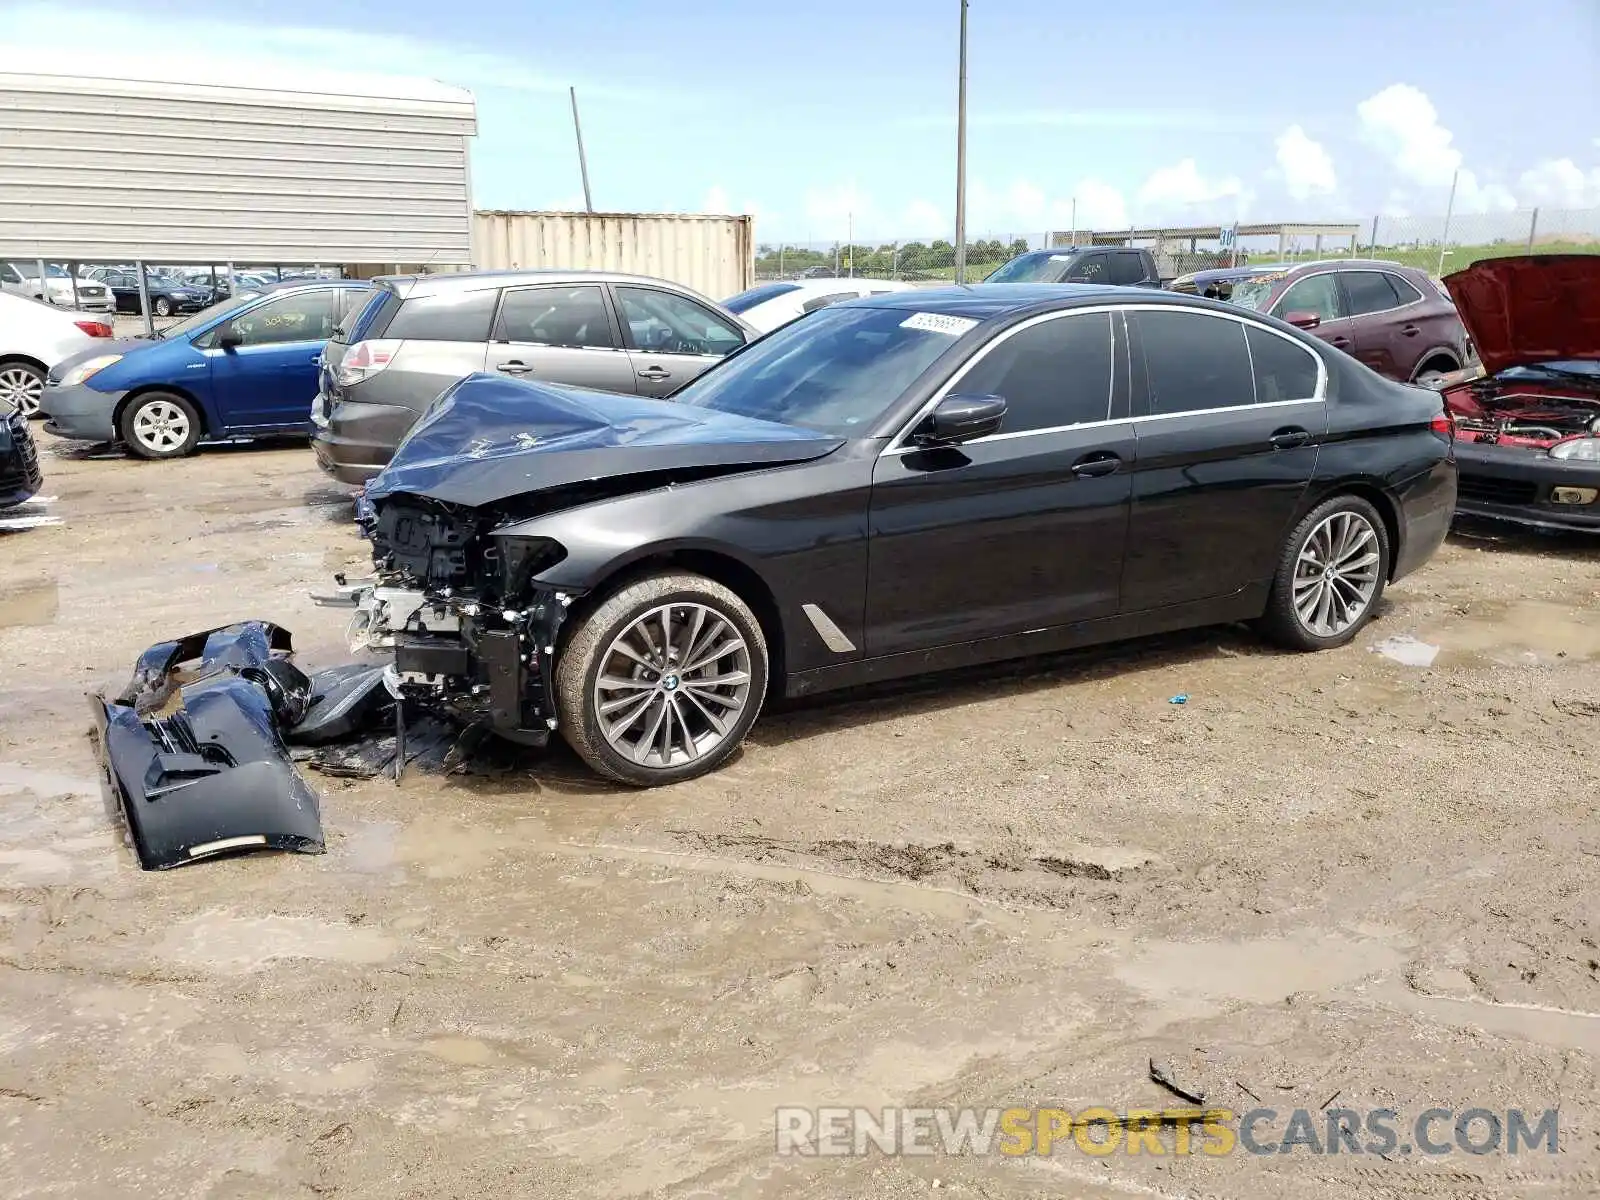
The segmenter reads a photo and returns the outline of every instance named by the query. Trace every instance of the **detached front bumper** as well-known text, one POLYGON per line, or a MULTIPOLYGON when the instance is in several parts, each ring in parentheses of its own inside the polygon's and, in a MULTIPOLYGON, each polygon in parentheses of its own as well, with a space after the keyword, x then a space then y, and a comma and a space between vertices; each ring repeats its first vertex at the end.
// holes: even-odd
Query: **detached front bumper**
POLYGON ((99 391, 85 384, 66 386, 48 381, 40 396, 40 410, 46 419, 44 431, 63 438, 97 441, 111 441, 117 438, 115 414, 127 391, 99 391))
POLYGON ((1454 451, 1460 472, 1456 513, 1550 529, 1600 533, 1600 463, 1571 462, 1551 458, 1539 451, 1520 447, 1458 441, 1454 451))
POLYGON ((32 439, 27 420, 19 411, 0 415, 0 508, 10 507, 24 502, 39 492, 44 483, 36 446, 32 439))

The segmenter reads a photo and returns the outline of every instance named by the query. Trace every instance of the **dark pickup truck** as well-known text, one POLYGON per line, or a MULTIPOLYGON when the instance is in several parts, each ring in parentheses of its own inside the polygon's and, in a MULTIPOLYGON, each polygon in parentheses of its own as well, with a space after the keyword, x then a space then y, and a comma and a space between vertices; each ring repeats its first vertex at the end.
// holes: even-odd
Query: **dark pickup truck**
POLYGON ((989 283, 1087 283, 1141 286, 1160 288, 1162 284, 1154 257, 1148 250, 1135 247, 1093 246, 1069 246, 1053 249, 1025 252, 999 267, 982 282, 989 283))

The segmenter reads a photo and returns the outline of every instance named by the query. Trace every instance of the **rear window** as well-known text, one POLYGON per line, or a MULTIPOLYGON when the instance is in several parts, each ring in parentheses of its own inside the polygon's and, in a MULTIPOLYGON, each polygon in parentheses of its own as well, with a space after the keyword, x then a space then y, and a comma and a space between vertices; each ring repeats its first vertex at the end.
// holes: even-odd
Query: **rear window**
POLYGON ((1054 254, 1045 252, 1033 252, 1013 259, 990 274, 983 282, 993 283, 1052 282, 1059 280, 1073 259, 1071 253, 1054 254))
POLYGON ((356 315, 343 323, 343 328, 335 330, 334 340, 360 341, 367 337, 380 335, 402 303, 399 296, 387 287, 378 287, 366 305, 356 315))
POLYGON ((723 307, 737 314, 741 314, 760 304, 791 292, 801 290, 799 284, 784 282, 777 282, 755 286, 723 302, 723 307))
POLYGON ((498 288, 465 292, 451 292, 411 298, 401 303, 381 335, 376 325, 366 334, 396 340, 406 339, 451 342, 488 342, 491 322, 499 296, 498 288))

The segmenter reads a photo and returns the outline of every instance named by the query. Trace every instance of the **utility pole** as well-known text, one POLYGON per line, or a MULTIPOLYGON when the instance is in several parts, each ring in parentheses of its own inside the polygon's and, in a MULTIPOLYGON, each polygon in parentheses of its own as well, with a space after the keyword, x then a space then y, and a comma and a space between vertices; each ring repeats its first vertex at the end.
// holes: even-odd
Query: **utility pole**
POLYGON ((591 195, 577 102, 576 98, 575 85, 569 90, 585 203, 586 211, 590 213, 594 211, 591 195))
POLYGON ((1447 253, 1448 238, 1459 176, 1459 169, 1453 175, 1451 188, 1441 236, 1440 250, 1436 275, 1440 277, 1443 273, 1444 260, 1447 253))
POLYGON ((958 284, 965 283, 966 249, 966 216, 965 211, 966 165, 967 83, 967 26, 968 0, 960 0, 960 26, 957 137, 954 280, 958 284))

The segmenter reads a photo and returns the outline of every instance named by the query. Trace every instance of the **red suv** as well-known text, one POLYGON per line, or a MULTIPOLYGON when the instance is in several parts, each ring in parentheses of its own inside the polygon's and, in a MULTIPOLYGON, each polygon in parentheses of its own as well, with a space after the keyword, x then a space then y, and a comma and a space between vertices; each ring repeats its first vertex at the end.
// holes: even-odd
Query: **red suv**
POLYGON ((1354 356, 1387 378, 1433 387, 1441 386, 1443 377, 1470 364, 1470 342, 1452 301, 1425 271, 1383 261, 1341 260, 1301 264, 1288 269, 1277 268, 1233 281, 1230 302, 1272 315, 1304 329, 1354 356))

